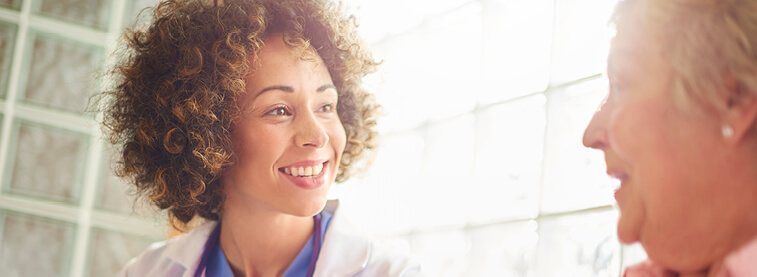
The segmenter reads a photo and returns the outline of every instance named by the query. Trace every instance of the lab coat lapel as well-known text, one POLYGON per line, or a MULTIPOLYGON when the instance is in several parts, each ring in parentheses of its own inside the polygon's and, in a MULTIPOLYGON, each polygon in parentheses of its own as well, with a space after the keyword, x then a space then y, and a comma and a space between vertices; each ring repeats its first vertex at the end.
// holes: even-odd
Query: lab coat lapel
MULTIPOLYGON (((342 216, 338 209, 338 200, 329 200, 324 210, 333 213, 315 269, 314 276, 351 276, 363 270, 367 267, 373 248, 369 238, 342 216)), ((201 257, 204 251, 204 246, 218 221, 209 221, 176 238, 174 242, 169 244, 163 255, 185 269, 181 277, 193 277, 199 265, 201 257)))
POLYGON ((194 276, 203 253, 204 253, 204 247, 211 233, 218 222, 216 221, 209 221, 193 229, 190 232, 178 237, 174 243, 170 244, 163 255, 185 268, 185 270, 181 277, 190 277, 194 276))
POLYGON ((369 239, 365 236, 354 226, 348 221, 343 218, 338 210, 338 200, 331 200, 327 204, 324 210, 332 213, 333 215, 324 239, 323 245, 317 261, 314 276, 350 276, 355 274, 366 268, 372 249, 369 239))

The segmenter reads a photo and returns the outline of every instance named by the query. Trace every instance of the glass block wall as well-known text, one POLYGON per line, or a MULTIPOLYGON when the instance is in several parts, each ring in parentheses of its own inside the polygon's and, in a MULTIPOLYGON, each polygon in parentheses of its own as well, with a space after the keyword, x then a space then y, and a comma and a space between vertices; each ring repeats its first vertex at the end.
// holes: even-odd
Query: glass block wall
POLYGON ((90 96, 98 87, 93 78, 105 61, 107 50, 122 30, 123 23, 130 21, 150 1, 94 0, 1 0, 0 5, 0 150, 0 271, 2 276, 113 276, 131 258, 153 241, 164 238, 167 224, 157 216, 133 212, 125 186, 111 174, 111 160, 108 149, 100 137, 99 126, 95 123, 94 114, 85 112, 90 96))
MULTIPOLYGON (((364 229, 372 231, 385 242, 415 253, 430 276, 619 276, 623 267, 646 257, 640 246, 620 246, 615 235, 616 210, 612 207, 614 182, 605 176, 601 152, 581 147, 582 130, 605 94, 605 80, 601 77, 611 33, 605 22, 616 0, 348 0, 346 4, 358 13, 360 29, 384 64, 381 71, 365 79, 385 109, 379 127, 382 133, 373 166, 363 174, 334 188, 333 195, 341 198, 343 211, 364 229)), ((150 242, 165 238, 167 225, 162 217, 133 211, 124 185, 111 174, 110 150, 102 141, 93 114, 82 112, 96 86, 91 76, 104 64, 113 41, 144 7, 154 4, 156 0, 0 0, 0 271, 2 276, 111 276, 150 242)))

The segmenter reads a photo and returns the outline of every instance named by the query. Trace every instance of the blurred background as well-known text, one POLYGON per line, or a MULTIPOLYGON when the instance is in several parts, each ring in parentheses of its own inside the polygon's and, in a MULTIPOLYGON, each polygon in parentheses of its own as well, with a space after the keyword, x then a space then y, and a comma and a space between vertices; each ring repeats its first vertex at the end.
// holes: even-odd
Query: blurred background
MULTIPOLYGON (((366 78, 366 82, 386 111, 379 124, 382 135, 373 168, 334 188, 331 195, 341 199, 343 211, 356 223, 385 242, 415 253, 430 276, 619 276, 625 266, 646 258, 640 246, 621 246, 614 231, 618 213, 612 205, 615 182, 606 177, 602 153, 581 147, 583 129, 607 91, 602 73, 612 32, 606 23, 616 0, 349 0, 345 3, 359 18, 361 32, 383 64, 381 71, 366 78)), ((83 112, 91 93, 97 89, 90 76, 101 68, 120 33, 133 22, 142 8, 154 5, 156 0, 0 0, 0 276, 111 276, 152 241, 165 239, 169 232, 165 216, 143 207, 134 212, 124 184, 112 176, 110 150, 102 140, 94 115, 83 112)))

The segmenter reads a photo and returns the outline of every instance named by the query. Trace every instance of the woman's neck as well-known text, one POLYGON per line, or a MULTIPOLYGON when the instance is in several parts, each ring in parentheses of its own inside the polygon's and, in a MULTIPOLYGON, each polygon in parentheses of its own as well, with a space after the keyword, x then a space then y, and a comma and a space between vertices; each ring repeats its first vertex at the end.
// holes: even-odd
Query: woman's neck
POLYGON ((225 204, 219 243, 235 276, 282 276, 299 252, 307 242, 313 231, 314 223, 312 217, 299 217, 263 209, 253 209, 237 207, 228 207, 225 204))

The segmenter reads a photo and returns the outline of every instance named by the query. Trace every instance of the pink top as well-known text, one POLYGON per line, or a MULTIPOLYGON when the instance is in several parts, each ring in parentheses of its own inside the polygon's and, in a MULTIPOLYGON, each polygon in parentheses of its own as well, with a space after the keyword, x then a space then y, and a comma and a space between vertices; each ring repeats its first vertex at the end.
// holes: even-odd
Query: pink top
MULTIPOLYGON (((714 276, 721 277, 745 277, 757 276, 757 238, 740 249, 726 256, 723 266, 719 272, 714 276)), ((647 260, 638 264, 628 267, 624 273, 623 277, 673 277, 678 275, 674 272, 660 267, 647 260)))

